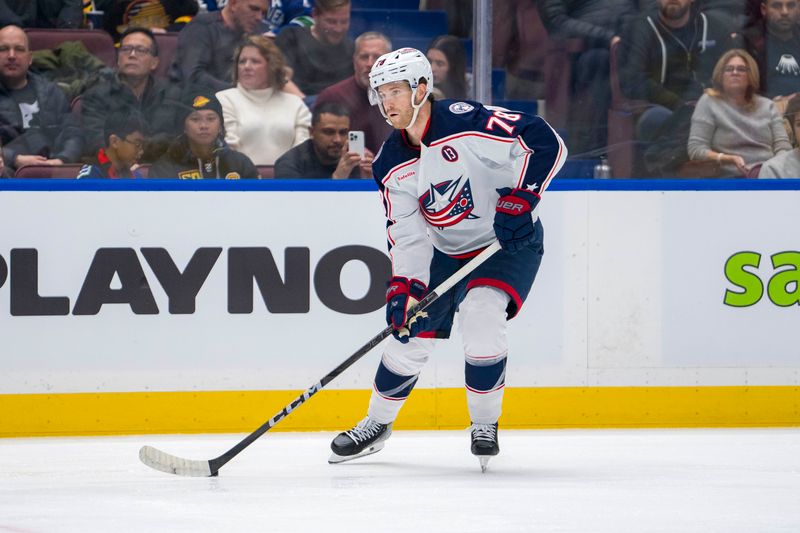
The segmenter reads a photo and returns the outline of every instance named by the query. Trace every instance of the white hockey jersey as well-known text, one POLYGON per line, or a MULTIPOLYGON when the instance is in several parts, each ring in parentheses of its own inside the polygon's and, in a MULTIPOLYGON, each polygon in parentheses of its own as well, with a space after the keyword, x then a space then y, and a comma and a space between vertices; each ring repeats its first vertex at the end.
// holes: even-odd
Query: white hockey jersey
MULTIPOLYGON (((429 284, 429 267, 434 247, 443 253, 456 257, 469 257, 489 245, 495 238, 493 224, 499 188, 526 188, 540 196, 563 165, 567 156, 566 145, 554 130, 540 117, 466 101, 433 101, 431 117, 419 147, 410 145, 404 130, 395 130, 385 142, 373 163, 373 174, 382 194, 387 220, 387 237, 394 275, 417 279, 429 284)), ((539 210, 534 206, 533 217, 539 210)))

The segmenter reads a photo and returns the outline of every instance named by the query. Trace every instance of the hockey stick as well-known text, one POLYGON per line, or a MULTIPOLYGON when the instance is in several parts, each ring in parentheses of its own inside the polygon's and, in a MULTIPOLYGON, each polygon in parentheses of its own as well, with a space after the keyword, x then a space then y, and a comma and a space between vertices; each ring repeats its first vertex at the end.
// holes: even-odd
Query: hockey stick
MULTIPOLYGON (((156 470, 177 475, 197 477, 217 476, 220 468, 305 402, 386 338, 392 334, 393 330, 389 325, 318 382, 305 391, 287 406, 229 450, 212 460, 195 460, 181 458, 167 453, 150 446, 144 446, 140 449, 139 458, 146 465, 156 470)), ((409 310, 408 316, 413 316, 416 312, 424 310, 500 249, 500 244, 496 241, 424 297, 415 308, 409 310)))

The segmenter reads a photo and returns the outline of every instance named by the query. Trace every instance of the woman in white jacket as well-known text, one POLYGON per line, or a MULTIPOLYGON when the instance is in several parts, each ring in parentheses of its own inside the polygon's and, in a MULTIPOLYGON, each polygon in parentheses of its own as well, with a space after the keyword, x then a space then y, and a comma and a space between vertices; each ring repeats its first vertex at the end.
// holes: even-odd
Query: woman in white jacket
POLYGON ((287 83, 285 63, 281 52, 271 40, 262 36, 250 36, 236 50, 234 60, 235 70, 233 78, 236 87, 216 93, 223 110, 226 143, 233 149, 246 154, 256 165, 272 165, 279 156, 308 139, 311 113, 300 97, 282 90, 287 83))

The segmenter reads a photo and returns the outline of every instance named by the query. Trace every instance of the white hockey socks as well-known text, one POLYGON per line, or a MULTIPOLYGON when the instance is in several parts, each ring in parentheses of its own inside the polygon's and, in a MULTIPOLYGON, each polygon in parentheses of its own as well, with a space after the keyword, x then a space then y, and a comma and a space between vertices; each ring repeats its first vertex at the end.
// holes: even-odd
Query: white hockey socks
POLYGON ((428 339, 412 338, 406 345, 390 337, 376 374, 368 412, 369 417, 380 423, 387 424, 393 423, 402 406, 416 383, 420 371, 427 361, 429 355, 436 343, 436 339, 428 339))
POLYGON ((459 320, 465 355, 465 381, 467 400, 471 421, 476 424, 493 424, 497 422, 502 410, 502 402, 505 383, 507 352, 508 352, 506 310, 509 300, 508 293, 492 287, 477 287, 470 290, 461 305, 459 311, 459 320))

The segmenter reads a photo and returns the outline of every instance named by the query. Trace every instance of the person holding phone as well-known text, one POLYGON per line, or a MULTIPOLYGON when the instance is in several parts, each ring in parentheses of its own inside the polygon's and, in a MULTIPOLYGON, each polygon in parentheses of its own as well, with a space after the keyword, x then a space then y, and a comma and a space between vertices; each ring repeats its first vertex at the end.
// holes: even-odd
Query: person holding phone
POLYGON ((364 146, 364 133, 359 131, 350 131, 350 120, 347 108, 337 102, 327 102, 314 108, 310 129, 310 139, 286 152, 276 161, 274 172, 276 178, 327 178, 338 179, 371 178, 373 153, 364 146))

